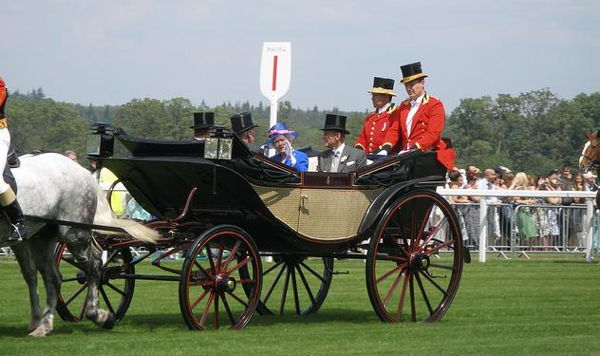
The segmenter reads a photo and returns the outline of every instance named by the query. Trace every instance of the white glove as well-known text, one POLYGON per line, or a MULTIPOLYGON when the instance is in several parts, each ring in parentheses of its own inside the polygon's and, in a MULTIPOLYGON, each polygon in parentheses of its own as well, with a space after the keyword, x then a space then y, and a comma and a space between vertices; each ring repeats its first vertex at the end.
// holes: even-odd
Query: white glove
POLYGON ((291 165, 294 166, 295 166, 296 162, 295 156, 293 154, 293 149, 290 142, 286 140, 285 147, 286 156, 290 158, 291 165))
POLYGON ((389 155, 388 154, 387 150, 380 150, 380 151, 376 153, 376 155, 385 156, 389 155))

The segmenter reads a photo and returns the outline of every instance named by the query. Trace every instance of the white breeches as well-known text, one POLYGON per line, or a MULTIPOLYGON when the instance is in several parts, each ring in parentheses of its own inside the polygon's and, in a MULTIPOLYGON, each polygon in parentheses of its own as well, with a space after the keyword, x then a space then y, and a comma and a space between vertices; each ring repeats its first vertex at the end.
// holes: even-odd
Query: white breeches
POLYGON ((2 128, 0 131, 0 195, 7 191, 11 187, 3 180, 3 173, 7 163, 7 156, 10 144, 10 134, 8 128, 2 128))

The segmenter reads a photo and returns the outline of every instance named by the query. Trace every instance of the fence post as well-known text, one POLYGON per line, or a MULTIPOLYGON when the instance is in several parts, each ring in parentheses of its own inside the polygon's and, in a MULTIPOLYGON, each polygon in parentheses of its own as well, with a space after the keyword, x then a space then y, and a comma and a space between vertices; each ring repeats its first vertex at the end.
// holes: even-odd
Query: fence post
POLYGON ((586 199, 586 208, 587 206, 586 215, 586 225, 587 229, 586 254, 586 262, 592 262, 592 257, 593 235, 593 226, 592 221, 593 223, 594 208, 592 199, 586 199))
POLYGON ((479 262, 483 263, 486 262, 487 240, 487 232, 488 228, 487 219, 487 203, 485 197, 481 197, 480 202, 480 225, 479 248, 479 262))

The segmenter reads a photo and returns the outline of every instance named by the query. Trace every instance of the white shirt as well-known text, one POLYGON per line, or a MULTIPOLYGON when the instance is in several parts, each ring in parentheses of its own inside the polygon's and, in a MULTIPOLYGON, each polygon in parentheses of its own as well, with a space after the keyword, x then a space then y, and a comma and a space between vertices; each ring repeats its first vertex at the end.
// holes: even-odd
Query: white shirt
POLYGON ((377 109, 377 113, 378 115, 380 114, 389 108, 391 104, 391 102, 390 102, 386 104, 380 108, 377 109))
POLYGON ((419 97, 415 100, 411 100, 410 105, 411 105, 411 109, 409 111, 406 121, 407 132, 407 136, 410 136, 411 131, 412 127, 412 122, 413 118, 417 111, 424 97, 425 93, 419 97))
POLYGON ((343 143, 334 150, 331 151, 333 151, 333 155, 330 170, 330 172, 338 172, 339 165, 341 158, 342 153, 345 147, 345 143, 343 143))
MULTIPOLYGON (((483 178, 477 181, 477 189, 486 190, 496 190, 496 187, 486 179, 484 178, 483 178)), ((489 204, 498 202, 498 198, 497 197, 487 196, 489 197, 485 197, 486 202, 489 204)))

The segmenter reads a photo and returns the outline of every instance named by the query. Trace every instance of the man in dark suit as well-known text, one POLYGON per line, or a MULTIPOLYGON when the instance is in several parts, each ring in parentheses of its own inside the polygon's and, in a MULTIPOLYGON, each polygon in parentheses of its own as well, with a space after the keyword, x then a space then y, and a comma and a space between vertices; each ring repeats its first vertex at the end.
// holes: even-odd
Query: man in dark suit
POLYGON ((332 172, 347 173, 358 169, 365 166, 367 162, 366 156, 364 151, 345 144, 345 136, 350 133, 346 129, 346 117, 341 115, 327 114, 323 130, 323 134, 322 138, 325 144, 329 149, 323 152, 318 155, 318 163, 317 170, 321 172, 332 172))
POLYGON ((208 138, 211 130, 215 131, 214 130, 215 126, 214 121, 214 112, 193 112, 194 123, 192 127, 191 125, 190 128, 194 129, 194 139, 198 141, 203 141, 208 138))
POLYGON ((256 133, 255 128, 259 126, 253 123, 251 112, 241 112, 243 113, 236 114, 230 117, 232 131, 239 136, 242 141, 248 145, 250 145, 254 143, 256 139, 256 133))

